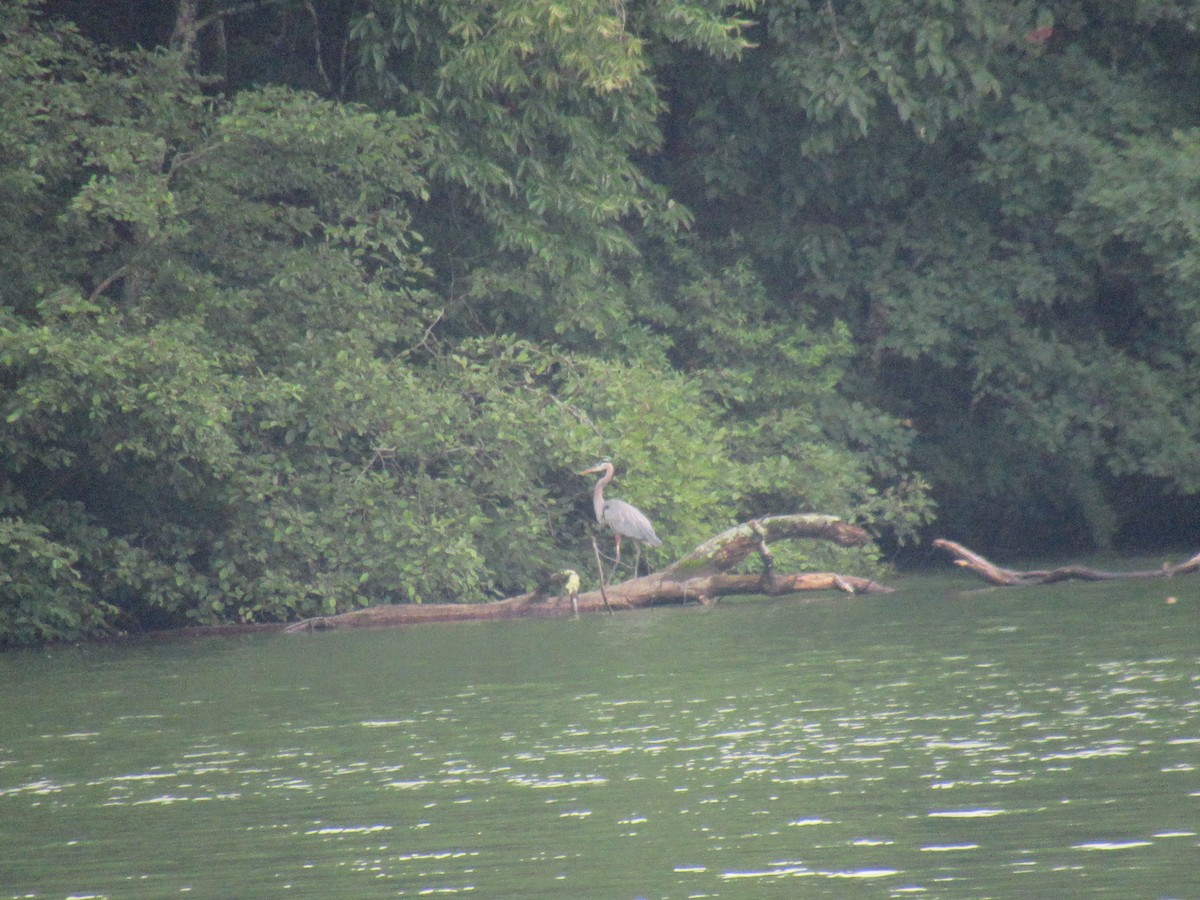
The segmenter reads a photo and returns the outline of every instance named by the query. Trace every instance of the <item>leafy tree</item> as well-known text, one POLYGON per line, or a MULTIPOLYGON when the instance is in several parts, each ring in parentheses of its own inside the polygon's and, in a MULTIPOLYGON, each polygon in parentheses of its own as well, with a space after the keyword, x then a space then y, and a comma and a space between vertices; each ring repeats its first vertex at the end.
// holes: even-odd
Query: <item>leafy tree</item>
MULTIPOLYGON (((405 3, 380 1, 354 23, 352 34, 364 62, 361 78, 373 101, 416 111, 438 126, 430 157, 434 201, 422 211, 421 229, 434 246, 431 260, 448 303, 445 333, 497 327, 627 363, 674 368, 694 376, 731 436, 729 460, 739 464, 744 477, 723 473, 730 507, 755 512, 768 500, 876 517, 907 538, 929 515, 919 478, 901 483, 909 434, 860 403, 843 415, 835 391, 849 353, 846 329, 813 321, 771 303, 761 279, 734 248, 700 246, 680 232, 693 221, 689 210, 665 194, 654 160, 662 158, 663 60, 681 57, 719 73, 737 69, 753 43, 745 36, 752 19, 721 4, 577 4, 510 2, 405 3), (741 501, 734 485, 748 485, 741 501), (842 443, 853 432, 856 447, 842 443)), ((670 82, 667 93, 675 103, 689 92, 670 82)))
POLYGON ((3 623, 14 639, 69 636, 111 623, 118 609, 125 624, 282 616, 293 610, 353 602, 345 579, 361 576, 363 557, 377 550, 333 545, 305 485, 349 466, 356 436, 347 406, 380 389, 382 351, 422 332, 414 281, 423 271, 405 200, 425 190, 416 169, 417 124, 276 89, 244 93, 229 102, 210 101, 171 54, 96 55, 68 30, 45 27, 21 4, 5 10, 3 67, 14 89, 5 91, 0 118, 27 124, 8 133, 3 182, 10 192, 15 232, 6 243, 0 375, 4 379, 2 501, 10 583, 35 585, 38 565, 64 572, 3 623), (291 538, 306 523, 305 542, 291 538))
POLYGON ((708 244, 680 232, 690 216, 651 176, 663 107, 650 61, 674 50, 730 65, 746 47, 743 21, 702 5, 657 4, 629 10, 539 3, 373 4, 352 25, 361 59, 359 106, 277 85, 214 91, 185 52, 99 50, 22 0, 1 10, 0 184, 10 211, 1 233, 0 326, 0 640, 71 638, 111 628, 295 618, 381 601, 480 600, 528 588, 547 568, 589 565, 587 483, 572 473, 598 453, 615 455, 637 502, 655 517, 671 553, 769 503, 841 513, 906 535, 928 516, 921 480, 906 477, 910 435, 897 421, 837 397, 854 352, 848 329, 806 305, 781 306, 774 276, 735 235, 708 244))
MULTIPOLYGON (((636 155, 653 151, 659 140, 656 120, 662 108, 641 40, 626 28, 621 7, 608 2, 561 3, 550 0, 423 2, 377 0, 352 25, 351 34, 360 59, 360 97, 421 116, 437 125, 428 146, 433 202, 422 211, 421 227, 434 249, 431 258, 447 308, 447 327, 459 332, 493 328, 580 346, 593 339, 646 347, 631 328, 622 284, 613 280, 637 250, 626 223, 654 217, 677 224, 685 218, 636 166, 636 155)), ((719 36, 731 50, 741 45, 731 22, 719 36)))
MULTIPOLYGON (((943 530, 986 547, 1044 550, 1050 542, 1104 545, 1120 537, 1133 519, 1121 500, 1149 494, 1139 484, 1184 494, 1196 492, 1195 344, 1192 270, 1195 179, 1194 39, 1177 26, 1195 22, 1191 4, 946 4, 850 0, 838 3, 776 2, 764 5, 745 60, 713 65, 675 47, 660 70, 672 102, 665 152, 652 169, 693 211, 707 251, 731 241, 767 289, 768 316, 815 325, 839 320, 849 326, 855 353, 842 389, 869 407, 879 404, 914 426, 911 462, 935 479, 943 530)), ((825 432, 837 433, 836 409, 825 432)))

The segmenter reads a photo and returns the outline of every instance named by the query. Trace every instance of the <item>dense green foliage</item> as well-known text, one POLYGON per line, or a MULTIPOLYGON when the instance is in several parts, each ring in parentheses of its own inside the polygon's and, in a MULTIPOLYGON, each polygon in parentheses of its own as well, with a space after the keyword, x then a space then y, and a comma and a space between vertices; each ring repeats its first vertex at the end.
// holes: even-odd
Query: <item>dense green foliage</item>
MULTIPOLYGON (((943 531, 987 547, 1044 548, 1049 543, 1105 545, 1157 513, 1134 508, 1160 494, 1193 494, 1199 485, 1195 281, 1197 189, 1195 4, 959 4, 862 2, 767 4, 759 29, 761 65, 713 68, 682 54, 666 72, 677 100, 671 126, 688 145, 660 167, 676 196, 685 196, 710 240, 736 234, 779 305, 783 297, 820 321, 838 318, 852 327, 858 364, 842 391, 912 422, 918 434, 912 460, 935 482, 943 531)), ((1175 521, 1157 531, 1182 537, 1189 523, 1175 521)))
MULTIPOLYGON (((589 482, 572 473, 603 453, 618 461, 622 494, 652 515, 670 555, 746 515, 811 510, 854 517, 893 545, 919 534, 937 497, 942 531, 989 548, 1108 545, 1200 490, 1200 380, 1197 5, 1181 2, 947 4, 924 0, 782 0, 758 3, 494 0, 149 4, 136 26, 102 4, 19 0, 0 16, 0 544, 0 642, 25 642, 180 623, 287 619, 380 602, 475 601, 521 591, 551 568, 588 568, 589 482)), ((871 558, 805 549, 783 563, 871 565, 871 558)), ((1195 513, 1157 532, 1197 532, 1195 513)))

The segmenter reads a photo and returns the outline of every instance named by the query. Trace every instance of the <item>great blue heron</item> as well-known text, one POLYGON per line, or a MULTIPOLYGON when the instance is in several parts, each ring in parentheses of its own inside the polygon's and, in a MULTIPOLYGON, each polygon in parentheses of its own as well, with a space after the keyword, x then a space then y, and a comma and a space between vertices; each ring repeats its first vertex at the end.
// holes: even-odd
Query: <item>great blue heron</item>
POLYGON ((604 488, 613 480, 614 470, 612 462, 606 457, 578 474, 603 473, 595 485, 593 492, 593 503, 598 524, 610 526, 615 536, 615 558, 613 573, 619 565, 622 537, 628 537, 637 542, 637 553, 634 572, 635 578, 640 564, 640 545, 644 544, 654 547, 661 546, 662 542, 657 536, 649 519, 637 507, 618 499, 604 499, 604 488))

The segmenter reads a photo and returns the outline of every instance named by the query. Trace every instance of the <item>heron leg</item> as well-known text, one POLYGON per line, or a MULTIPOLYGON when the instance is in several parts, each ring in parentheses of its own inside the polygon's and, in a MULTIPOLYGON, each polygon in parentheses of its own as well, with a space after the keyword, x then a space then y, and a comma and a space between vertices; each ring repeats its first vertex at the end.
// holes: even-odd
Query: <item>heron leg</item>
POLYGON ((620 565, 621 551, 622 535, 619 533, 615 533, 615 561, 609 577, 611 578, 616 572, 620 565))
POLYGON ((632 575, 636 578, 640 576, 640 553, 641 543, 636 541, 635 545, 636 549, 634 570, 632 575))

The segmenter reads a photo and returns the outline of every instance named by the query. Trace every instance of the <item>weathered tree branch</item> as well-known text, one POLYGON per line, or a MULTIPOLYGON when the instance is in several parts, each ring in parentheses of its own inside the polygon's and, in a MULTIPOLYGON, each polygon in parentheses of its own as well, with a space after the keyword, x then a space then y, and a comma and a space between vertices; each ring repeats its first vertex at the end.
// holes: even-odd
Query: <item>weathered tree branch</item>
POLYGON ((946 551, 955 556, 954 564, 970 570, 989 583, 1002 586, 1049 584, 1069 580, 1108 581, 1168 577, 1195 573, 1200 571, 1200 553, 1177 565, 1164 564, 1160 569, 1119 572, 1099 570, 1077 565, 1071 565, 1049 570, 1018 571, 999 567, 982 556, 957 543, 943 539, 933 541, 933 546, 946 551))
POLYGON ((869 536, 863 529, 832 516, 809 514, 776 516, 752 520, 727 530, 705 542, 688 554, 666 568, 660 575, 677 579, 681 577, 693 578, 716 572, 728 571, 742 562, 752 553, 758 553, 766 560, 771 558, 765 542, 805 538, 827 540, 842 546, 860 546, 869 542, 869 536))
POLYGON ((198 35, 211 25, 219 25, 227 18, 258 9, 263 6, 278 5, 285 0, 253 0, 215 11, 201 18, 199 14, 199 0, 177 0, 175 23, 169 42, 170 48, 180 51, 188 60, 194 57, 198 35))
POLYGON ((866 544, 870 538, 863 529, 827 515, 790 515, 751 520, 715 536, 664 570, 594 591, 578 593, 578 576, 569 570, 552 574, 532 593, 481 604, 414 604, 375 606, 334 616, 309 619, 288 626, 288 632, 346 628, 383 627, 433 622, 500 619, 527 616, 549 616, 666 604, 713 603, 718 597, 755 594, 780 595, 804 591, 838 590, 850 593, 889 593, 891 589, 865 578, 826 573, 775 574, 768 542, 801 538, 827 539, 845 547, 866 544), (731 570, 756 552, 765 564, 761 574, 734 574, 731 570))

